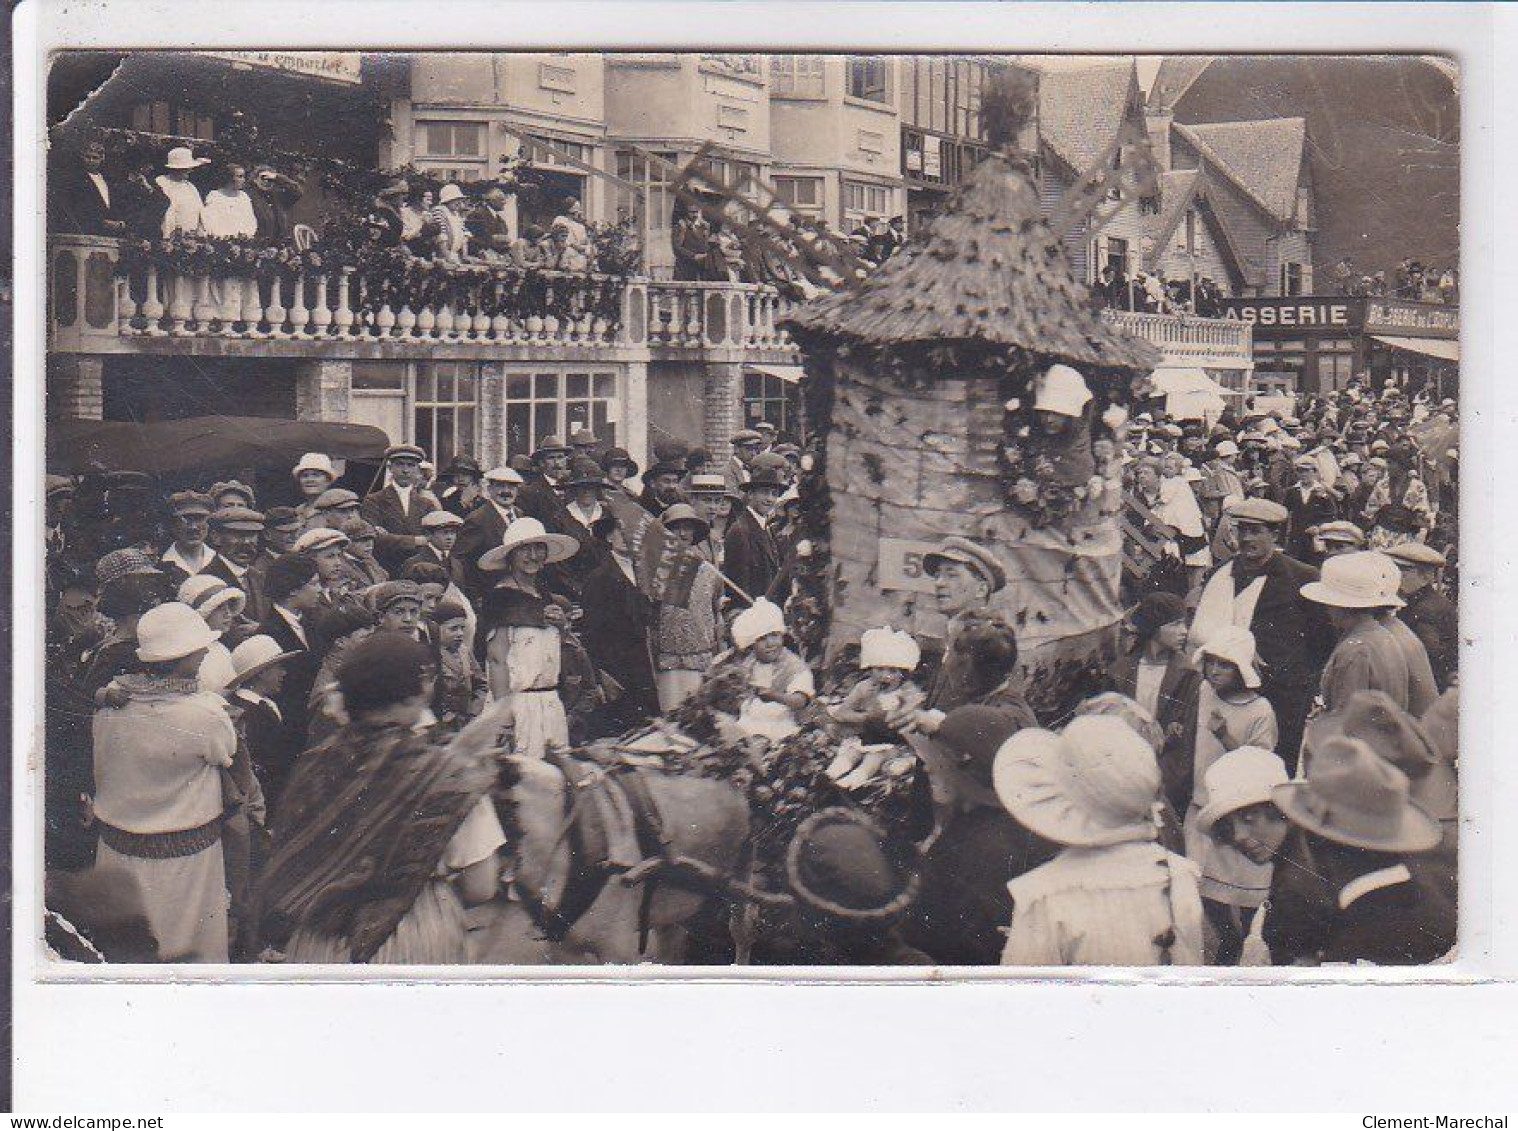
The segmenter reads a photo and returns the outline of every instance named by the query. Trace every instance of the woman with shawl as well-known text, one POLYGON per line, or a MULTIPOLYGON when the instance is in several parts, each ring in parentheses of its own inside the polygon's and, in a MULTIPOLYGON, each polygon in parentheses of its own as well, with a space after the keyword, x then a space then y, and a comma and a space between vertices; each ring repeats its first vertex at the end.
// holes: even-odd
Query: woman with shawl
POLYGON ((511 719, 508 703, 494 705, 444 746, 430 745, 415 729, 432 695, 431 659, 425 646, 403 633, 380 632, 357 644, 338 672, 338 686, 348 721, 327 741, 305 753, 297 763, 272 831, 273 848, 262 883, 265 937, 295 963, 449 964, 468 961, 465 905, 485 902, 495 894, 499 876, 496 852, 507 841, 489 795, 498 770, 487 754, 511 719))

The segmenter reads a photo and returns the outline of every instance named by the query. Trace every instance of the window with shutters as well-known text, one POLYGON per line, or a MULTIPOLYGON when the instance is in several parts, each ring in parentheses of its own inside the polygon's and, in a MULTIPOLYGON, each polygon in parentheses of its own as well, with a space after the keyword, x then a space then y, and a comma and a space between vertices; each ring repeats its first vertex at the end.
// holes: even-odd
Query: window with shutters
POLYGON ((803 55, 772 55, 770 59, 770 95, 778 97, 793 97, 822 98, 825 93, 824 60, 823 56, 803 55))
POLYGON ((859 57, 848 60, 847 94, 861 100, 884 103, 889 101, 888 74, 889 61, 882 57, 859 57))

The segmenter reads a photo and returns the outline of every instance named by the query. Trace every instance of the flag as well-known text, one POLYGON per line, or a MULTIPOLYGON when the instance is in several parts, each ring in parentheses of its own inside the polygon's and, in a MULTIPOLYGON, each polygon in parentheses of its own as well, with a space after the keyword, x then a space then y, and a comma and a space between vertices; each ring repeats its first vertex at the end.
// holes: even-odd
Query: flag
POLYGON ((629 548, 635 580, 640 590, 652 600, 677 605, 686 605, 702 559, 625 491, 611 491, 606 505, 616 519, 629 548))

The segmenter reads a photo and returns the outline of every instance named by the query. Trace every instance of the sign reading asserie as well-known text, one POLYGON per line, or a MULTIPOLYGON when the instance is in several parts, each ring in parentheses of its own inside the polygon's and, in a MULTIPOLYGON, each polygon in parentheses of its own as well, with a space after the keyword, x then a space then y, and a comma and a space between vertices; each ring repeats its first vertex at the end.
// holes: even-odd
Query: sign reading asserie
POLYGON ((1231 320, 1242 321, 1261 327, 1277 327, 1314 330, 1349 330, 1358 328, 1363 318, 1363 304, 1355 300, 1301 296, 1284 298, 1248 298, 1224 300, 1224 317, 1231 320))

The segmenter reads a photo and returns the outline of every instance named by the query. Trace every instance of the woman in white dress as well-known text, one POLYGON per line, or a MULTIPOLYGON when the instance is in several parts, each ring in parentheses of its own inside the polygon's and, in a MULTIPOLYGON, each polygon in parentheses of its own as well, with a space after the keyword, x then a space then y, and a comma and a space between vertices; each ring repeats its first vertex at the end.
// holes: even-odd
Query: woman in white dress
POLYGON ((501 545, 484 554, 478 562, 480 570, 504 574, 482 603, 479 632, 484 642, 487 675, 493 699, 510 701, 516 718, 514 754, 540 759, 550 745, 563 747, 569 744, 567 717, 559 693, 563 634, 569 624, 568 603, 544 590, 541 571, 548 565, 567 560, 580 548, 576 538, 548 532, 539 520, 527 517, 516 519, 505 531, 501 545))

